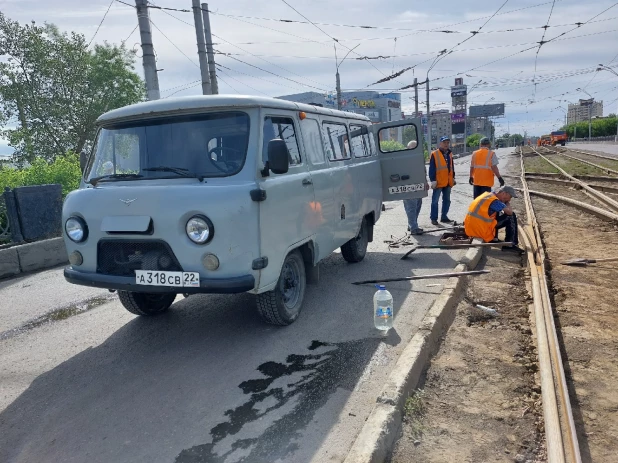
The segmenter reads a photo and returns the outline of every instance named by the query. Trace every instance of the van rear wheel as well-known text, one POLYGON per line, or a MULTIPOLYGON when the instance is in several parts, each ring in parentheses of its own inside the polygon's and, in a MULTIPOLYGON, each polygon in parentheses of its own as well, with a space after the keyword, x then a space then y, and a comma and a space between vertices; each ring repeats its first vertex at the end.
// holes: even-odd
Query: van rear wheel
POLYGON ((306 281, 305 264, 299 251, 296 250, 287 255, 282 267, 281 273, 276 286, 273 290, 257 295, 257 307, 260 316, 266 323, 283 326, 290 325, 298 318, 304 297, 306 285, 306 281))
POLYGON ((359 232, 357 236, 346 243, 341 248, 342 256, 348 263, 357 263, 362 261, 366 255, 369 239, 369 226, 365 217, 363 220, 359 232))
POLYGON ((134 314, 142 316, 151 316, 160 314, 168 310, 176 298, 176 293, 146 293, 122 291, 118 291, 118 295, 121 302, 125 309, 134 314))

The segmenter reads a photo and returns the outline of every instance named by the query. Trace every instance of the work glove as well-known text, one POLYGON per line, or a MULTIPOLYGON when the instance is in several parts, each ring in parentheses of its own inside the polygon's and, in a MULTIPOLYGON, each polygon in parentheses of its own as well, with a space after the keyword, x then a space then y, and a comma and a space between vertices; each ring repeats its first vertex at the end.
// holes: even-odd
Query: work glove
POLYGON ((453 179, 453 185, 454 187, 457 183, 455 179, 453 179))
POLYGON ((473 177, 469 177, 469 183, 470 185, 474 185, 473 177))
POLYGON ((432 181, 431 184, 430 183, 432 189, 435 189, 437 185, 437 181, 432 181))
POLYGON ((505 184, 505 182, 502 177, 499 177, 498 180, 500 184, 500 186, 504 186, 505 184))

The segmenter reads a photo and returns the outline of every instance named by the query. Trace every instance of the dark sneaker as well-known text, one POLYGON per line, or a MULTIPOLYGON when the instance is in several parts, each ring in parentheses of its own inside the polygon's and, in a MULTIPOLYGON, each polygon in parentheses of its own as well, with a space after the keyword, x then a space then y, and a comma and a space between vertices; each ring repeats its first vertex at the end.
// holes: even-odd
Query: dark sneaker
POLYGON ((441 221, 442 223, 446 223, 450 224, 455 222, 454 221, 448 218, 442 218, 441 221))
POLYGON ((439 227, 440 225, 440 223, 436 220, 431 220, 432 225, 437 226, 439 227))
POLYGON ((412 231, 411 232, 412 235, 421 235, 425 232, 424 231, 422 228, 417 228, 412 231))
POLYGON ((517 246, 504 246, 503 248, 502 246, 502 251, 516 253, 520 255, 522 255, 526 252, 525 251, 517 246))

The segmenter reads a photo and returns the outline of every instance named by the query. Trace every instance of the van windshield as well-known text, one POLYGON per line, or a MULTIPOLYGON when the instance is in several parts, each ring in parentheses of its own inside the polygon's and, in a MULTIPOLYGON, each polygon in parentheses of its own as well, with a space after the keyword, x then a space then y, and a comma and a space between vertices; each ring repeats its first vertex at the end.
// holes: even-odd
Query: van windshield
POLYGON ((93 154, 85 171, 85 177, 88 182, 97 179, 108 181, 116 180, 194 177, 201 178, 229 176, 237 174, 243 167, 247 153, 249 133, 249 115, 241 112, 222 112, 197 115, 173 117, 112 125, 101 129, 98 134, 93 154))

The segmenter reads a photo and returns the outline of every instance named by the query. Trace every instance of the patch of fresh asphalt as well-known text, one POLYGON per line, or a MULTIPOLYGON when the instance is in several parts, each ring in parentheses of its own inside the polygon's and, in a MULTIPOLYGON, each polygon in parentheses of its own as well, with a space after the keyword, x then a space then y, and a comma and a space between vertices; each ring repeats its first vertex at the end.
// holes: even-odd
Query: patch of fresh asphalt
MULTIPOLYGON (((336 252, 322 263, 320 284, 308 288, 302 315, 293 325, 283 328, 263 324, 256 314, 254 297, 247 294, 230 296, 202 295, 179 297, 170 312, 154 318, 135 317, 124 310, 116 299, 63 320, 47 323, 1 341, 0 360, 3 389, 0 395, 0 461, 23 462, 227 462, 307 462, 342 461, 369 414, 388 374, 442 287, 439 280, 394 283, 387 285, 395 300, 395 326, 385 338, 373 328, 372 306, 373 286, 352 286, 354 280, 435 273, 452 269, 465 251, 417 250, 408 261, 399 260, 405 249, 390 251, 382 241, 405 233, 406 219, 401 203, 391 203, 376 227, 375 239, 364 262, 350 266, 336 252)), ((471 196, 471 188, 467 183, 469 157, 457 161, 458 183, 454 190, 450 217, 461 222, 471 196)), ((31 295, 49 289, 35 278, 29 290, 14 293, 14 304, 26 306, 31 295)), ((429 198, 424 199, 419 225, 429 229, 429 198)), ((438 234, 420 236, 418 241, 425 244, 437 243, 438 234)), ((74 300, 54 303, 56 308, 70 307, 74 300)), ((28 321, 50 312, 49 306, 45 312, 29 316, 28 321)), ((0 298, 4 297, 6 286, 0 290, 0 298)))

